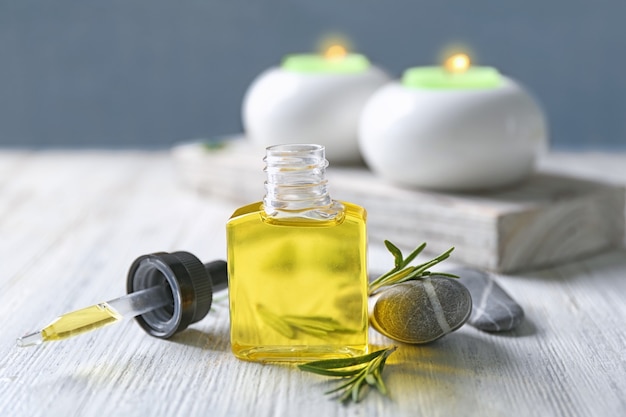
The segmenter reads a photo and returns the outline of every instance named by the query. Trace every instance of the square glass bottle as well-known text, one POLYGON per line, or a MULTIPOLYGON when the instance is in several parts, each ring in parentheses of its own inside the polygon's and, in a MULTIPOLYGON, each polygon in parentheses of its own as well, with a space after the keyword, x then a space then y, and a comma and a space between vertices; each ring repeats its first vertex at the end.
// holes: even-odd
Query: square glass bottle
POLYGON ((304 361, 361 355, 368 351, 367 283, 365 210, 357 205, 331 200, 324 172, 327 166, 323 146, 315 145, 293 144, 268 147, 266 157, 266 195, 264 200, 236 209, 227 224, 228 267, 231 327, 231 342, 233 353, 240 359, 258 361, 304 361))

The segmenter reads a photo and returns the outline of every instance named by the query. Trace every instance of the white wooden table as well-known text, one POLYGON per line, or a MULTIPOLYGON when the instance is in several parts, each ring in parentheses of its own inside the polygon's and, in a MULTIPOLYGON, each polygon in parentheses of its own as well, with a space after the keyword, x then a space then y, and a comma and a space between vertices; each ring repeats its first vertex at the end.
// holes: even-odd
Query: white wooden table
MULTIPOLYGON (((227 300, 219 295, 209 316, 168 342, 148 336, 132 320, 62 342, 51 342, 35 348, 16 348, 15 338, 46 324, 58 314, 124 294, 126 269, 138 255, 158 251, 189 250, 205 261, 225 257, 224 225, 235 204, 199 196, 181 186, 167 152, 46 151, 45 152, 0 151, 0 317, 4 328, 0 340, 0 416, 287 416, 626 416, 626 252, 620 249, 551 269, 498 277, 499 283, 525 308, 527 319, 515 333, 500 335, 484 333, 467 326, 433 344, 422 346, 400 345, 384 373, 391 395, 385 398, 372 391, 360 404, 344 406, 322 393, 335 385, 326 378, 301 372, 292 366, 266 365, 237 361, 229 351, 227 300)), ((555 171, 626 184, 626 154, 552 154, 542 164, 555 171)), ((370 242, 370 268, 384 271, 392 262, 379 242, 370 242)), ((371 330, 371 343, 379 347, 393 343, 371 330)))

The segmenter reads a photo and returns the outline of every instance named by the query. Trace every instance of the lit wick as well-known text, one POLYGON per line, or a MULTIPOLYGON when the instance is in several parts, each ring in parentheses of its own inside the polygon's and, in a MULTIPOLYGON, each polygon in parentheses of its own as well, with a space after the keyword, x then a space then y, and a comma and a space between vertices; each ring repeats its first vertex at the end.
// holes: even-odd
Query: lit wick
POLYGON ((341 45, 337 44, 328 47, 325 52, 324 55, 325 59, 336 60, 341 59, 345 57, 347 53, 347 51, 345 47, 341 45))
POLYGON ((459 54, 455 54, 446 59, 444 66, 447 71, 454 73, 462 73, 466 71, 469 67, 471 62, 469 56, 460 52, 459 54))

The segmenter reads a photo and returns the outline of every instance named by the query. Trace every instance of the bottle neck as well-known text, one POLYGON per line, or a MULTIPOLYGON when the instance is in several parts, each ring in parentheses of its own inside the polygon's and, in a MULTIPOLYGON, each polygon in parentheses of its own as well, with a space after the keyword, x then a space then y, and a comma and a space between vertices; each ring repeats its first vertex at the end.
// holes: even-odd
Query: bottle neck
POLYGON ((266 194, 263 201, 265 213, 270 216, 305 217, 319 217, 327 219, 334 217, 334 203, 329 194, 325 174, 328 162, 325 158, 325 150, 323 146, 311 144, 288 144, 272 146, 266 149, 265 166, 266 179, 265 186, 266 194))

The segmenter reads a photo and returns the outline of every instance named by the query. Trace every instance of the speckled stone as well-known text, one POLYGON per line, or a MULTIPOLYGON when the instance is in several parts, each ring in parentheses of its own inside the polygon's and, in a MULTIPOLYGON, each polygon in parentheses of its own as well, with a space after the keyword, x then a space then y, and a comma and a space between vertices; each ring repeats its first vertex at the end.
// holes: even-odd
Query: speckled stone
POLYGON ((510 331, 517 327, 523 320, 524 316, 524 312, 521 306, 508 294, 501 288, 489 274, 480 270, 469 268, 458 268, 450 272, 461 277, 464 284, 468 289, 472 297, 474 304, 472 313, 467 323, 483 331, 495 332, 510 331))
POLYGON ((390 286, 384 289, 378 294, 370 313, 370 321, 373 327, 387 337, 402 342, 416 344, 431 342, 459 328, 468 320, 472 307, 472 301, 469 291, 456 279, 435 276, 425 279, 410 281, 390 286))

